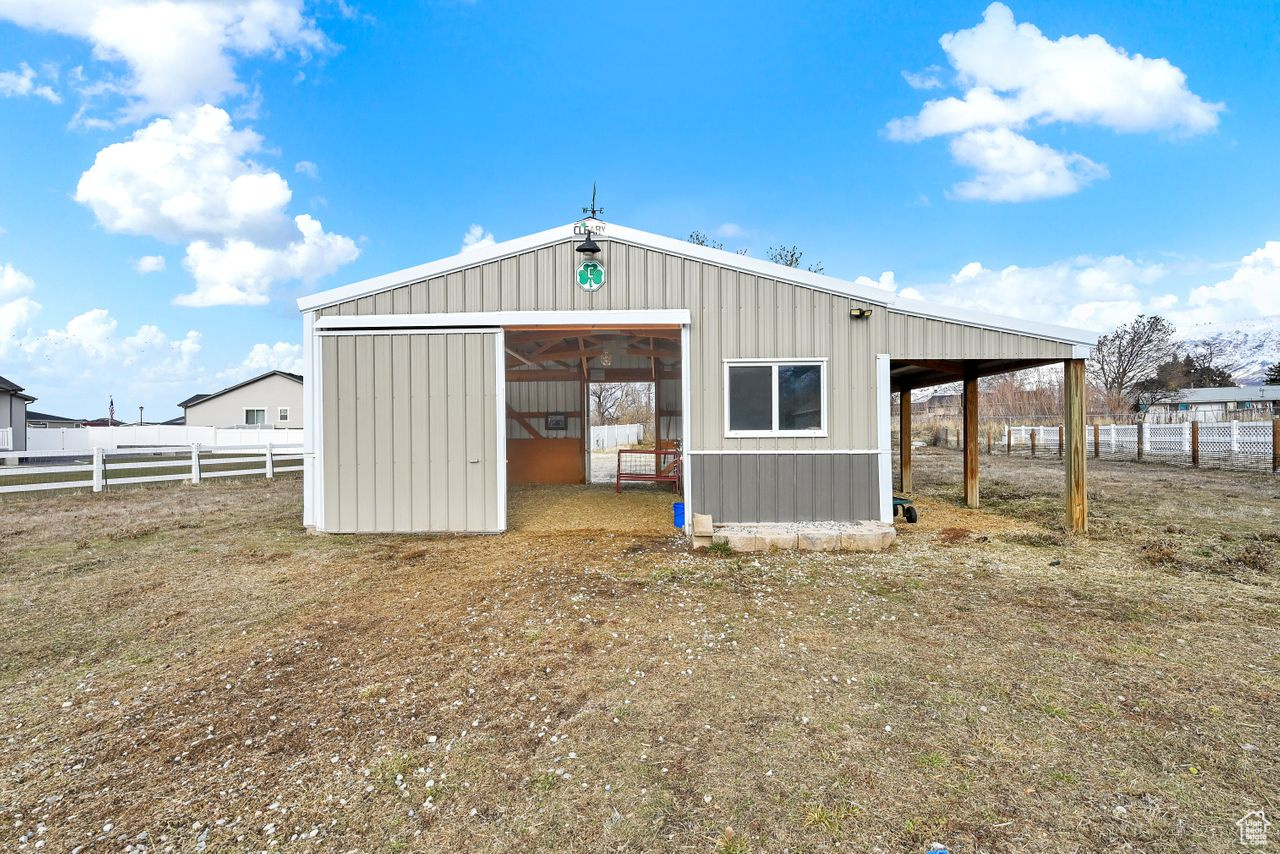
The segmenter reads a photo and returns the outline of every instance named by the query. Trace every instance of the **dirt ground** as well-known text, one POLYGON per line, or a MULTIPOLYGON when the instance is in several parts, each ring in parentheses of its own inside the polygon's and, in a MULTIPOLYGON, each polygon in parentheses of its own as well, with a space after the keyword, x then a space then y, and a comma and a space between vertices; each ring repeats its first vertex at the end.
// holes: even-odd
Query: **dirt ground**
POLYGON ((1256 808, 1280 815, 1280 574, 1276 556, 1280 478, 1120 464, 1091 465, 1092 534, 1078 539, 1061 533, 1061 470, 1050 462, 983 457, 983 510, 959 508, 959 457, 925 449, 915 463, 922 518, 885 554, 696 556, 668 532, 671 493, 626 493, 603 513, 609 493, 536 489, 513 496, 511 534, 474 537, 335 537, 304 533, 297 478, 166 486, 101 495, 26 497, 0 504, 0 850, 245 851, 923 851, 934 841, 958 851, 1234 851, 1236 819, 1256 808), (611 520, 608 527, 564 527, 564 518, 611 520), (617 524, 633 515, 643 532, 617 524))

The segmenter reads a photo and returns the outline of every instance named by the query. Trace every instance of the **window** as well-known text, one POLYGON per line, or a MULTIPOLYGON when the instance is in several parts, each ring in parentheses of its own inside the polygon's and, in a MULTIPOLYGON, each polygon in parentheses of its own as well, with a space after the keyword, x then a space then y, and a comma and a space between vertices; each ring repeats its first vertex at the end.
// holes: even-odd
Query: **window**
POLYGON ((245 425, 250 426, 265 425, 265 409, 257 408, 245 408, 245 425))
POLYGON ((288 407, 280 407, 278 410, 278 416, 277 420, 280 422, 285 422, 289 421, 290 411, 288 407))
POLYGON ((742 361, 726 361, 726 435, 732 437, 787 435, 825 435, 826 425, 825 360, 770 361, 746 360, 742 361))

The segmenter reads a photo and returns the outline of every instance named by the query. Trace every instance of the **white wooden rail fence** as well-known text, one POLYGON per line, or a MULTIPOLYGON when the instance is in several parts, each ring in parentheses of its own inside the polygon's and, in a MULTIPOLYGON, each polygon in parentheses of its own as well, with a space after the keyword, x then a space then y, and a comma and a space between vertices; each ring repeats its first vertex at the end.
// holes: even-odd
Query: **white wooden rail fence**
MULTIPOLYGON (((1141 457, 1164 463, 1191 465, 1194 459, 1200 465, 1226 468, 1274 470, 1273 425, 1271 421, 1234 421, 1200 422, 1194 430, 1191 422, 1159 424, 1090 425, 1085 428, 1086 449, 1088 456, 1138 460, 1141 446, 1141 457), (1193 434, 1198 438, 1198 448, 1193 456, 1193 434)), ((1058 425, 1046 426, 1005 426, 1000 451, 1030 453, 1034 433, 1036 455, 1058 456, 1060 429, 1058 425)))
POLYGON ((167 446, 120 449, 95 448, 85 453, 61 451, 29 451, 0 453, 0 494, 51 490, 84 489, 100 492, 115 485, 184 481, 197 484, 204 479, 243 476, 264 476, 272 479, 276 473, 302 471, 302 444, 296 443, 278 445, 268 443, 260 445, 215 446, 210 447, 194 444, 188 447, 167 446))
POLYGON ((623 424, 621 425, 603 425, 591 427, 591 450, 605 450, 622 446, 638 444, 643 438, 645 424, 623 424))

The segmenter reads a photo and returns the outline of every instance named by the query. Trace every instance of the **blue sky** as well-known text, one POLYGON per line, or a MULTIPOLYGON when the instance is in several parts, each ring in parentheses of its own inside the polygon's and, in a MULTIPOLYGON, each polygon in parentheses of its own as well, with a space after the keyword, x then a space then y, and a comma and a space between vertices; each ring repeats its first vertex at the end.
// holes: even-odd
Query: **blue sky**
POLYGON ((900 4, 793 3, 758 9, 732 3, 561 6, 440 0, 384 5, 293 1, 0 0, 0 373, 28 388, 41 411, 98 416, 109 393, 123 412, 143 403, 150 419, 177 415, 176 401, 267 369, 300 365, 298 295, 456 253, 472 225, 480 238, 513 238, 574 219, 597 180, 606 220, 681 238, 696 228, 760 257, 776 242, 796 243, 830 275, 871 280, 916 295, 1105 331, 1141 311, 1163 311, 1185 328, 1280 313, 1280 171, 1273 166, 1280 125, 1273 89, 1280 72, 1274 4, 971 2, 900 4))

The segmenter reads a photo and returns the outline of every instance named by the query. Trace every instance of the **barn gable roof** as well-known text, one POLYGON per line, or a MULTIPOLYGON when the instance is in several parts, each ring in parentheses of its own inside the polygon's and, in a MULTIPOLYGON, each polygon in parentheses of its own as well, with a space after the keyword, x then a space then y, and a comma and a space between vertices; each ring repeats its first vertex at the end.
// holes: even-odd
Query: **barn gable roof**
MULTIPOLYGON (((1097 333, 910 298, 888 290, 779 264, 615 224, 595 222, 603 230, 597 236, 692 259, 794 285, 847 297, 882 307, 894 312, 1000 331, 1007 331, 1070 344, 1091 347, 1097 342, 1097 333)), ((301 311, 312 311, 444 275, 580 237, 575 229, 580 223, 570 223, 530 235, 466 251, 435 261, 403 269, 299 298, 297 304, 301 311)))

